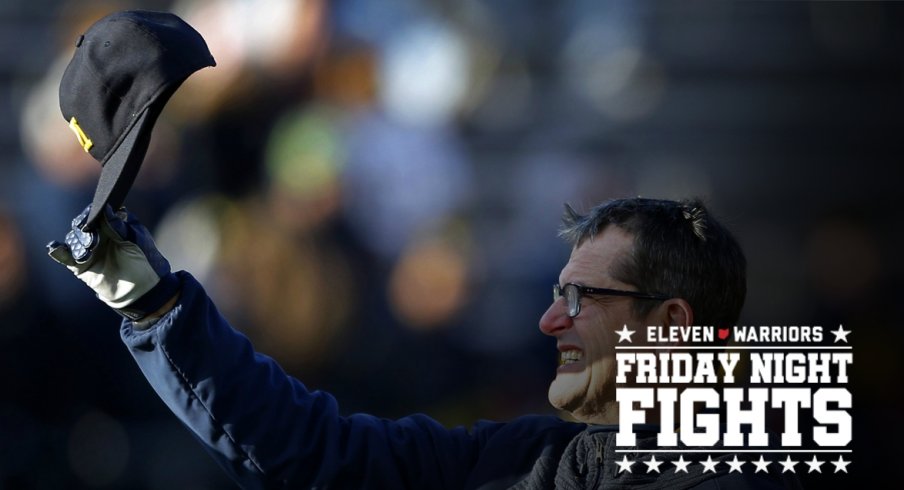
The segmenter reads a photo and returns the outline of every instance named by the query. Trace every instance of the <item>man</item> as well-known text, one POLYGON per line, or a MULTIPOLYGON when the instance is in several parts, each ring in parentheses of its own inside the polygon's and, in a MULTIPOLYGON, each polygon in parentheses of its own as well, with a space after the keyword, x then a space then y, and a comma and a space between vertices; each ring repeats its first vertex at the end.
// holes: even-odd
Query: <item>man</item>
POLYGON ((570 412, 583 423, 618 424, 618 410, 615 400, 615 329, 625 325, 636 332, 647 326, 731 325, 736 322, 746 295, 746 260, 739 246, 727 230, 714 220, 700 202, 681 203, 644 199, 627 199, 607 203, 594 209, 589 216, 579 216, 568 206, 561 235, 573 246, 572 256, 560 275, 559 285, 575 284, 572 294, 581 295, 581 286, 612 290, 592 294, 576 303, 581 309, 568 311, 566 302, 555 301, 540 320, 541 332, 555 337, 563 361, 549 391, 549 399, 553 406, 570 412))
POLYGON ((639 426, 636 444, 629 453, 616 453, 615 433, 619 419, 615 395, 615 329, 639 330, 646 325, 728 325, 736 321, 745 295, 745 259, 737 243, 700 203, 641 199, 610 200, 582 217, 568 207, 562 234, 574 247, 554 289, 554 300, 540 321, 541 332, 556 338, 561 363, 548 392, 551 404, 572 414, 578 423, 547 416, 526 416, 507 423, 479 422, 470 429, 447 429, 419 413, 393 422, 366 415, 340 416, 336 402, 328 393, 308 391, 301 382, 286 375, 274 361, 255 352, 247 339, 228 325, 195 279, 186 272, 172 273, 144 227, 123 210, 105 209, 96 249, 80 231, 88 210, 75 220, 65 243, 48 244, 50 257, 65 265, 97 292, 98 297, 125 316, 120 335, 154 389, 239 484, 246 488, 692 488, 775 488, 787 486, 774 468, 768 473, 729 473, 725 463, 712 471, 658 467, 665 455, 646 452, 657 447, 654 426, 639 426))

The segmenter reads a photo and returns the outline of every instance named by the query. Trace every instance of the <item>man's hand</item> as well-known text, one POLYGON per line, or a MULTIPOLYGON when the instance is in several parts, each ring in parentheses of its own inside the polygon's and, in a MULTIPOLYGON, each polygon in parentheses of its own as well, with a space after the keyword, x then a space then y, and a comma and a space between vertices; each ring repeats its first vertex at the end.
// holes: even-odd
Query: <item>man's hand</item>
POLYGON ((47 245, 49 256, 57 262, 64 265, 96 292, 98 298, 124 316, 134 321, 161 310, 166 305, 171 305, 179 290, 179 280, 172 274, 169 263, 158 251, 148 230, 132 215, 123 208, 114 213, 110 207, 106 206, 102 218, 98 220, 96 229, 87 231, 81 229, 89 213, 90 206, 72 221, 72 226, 63 243, 53 241, 47 245))

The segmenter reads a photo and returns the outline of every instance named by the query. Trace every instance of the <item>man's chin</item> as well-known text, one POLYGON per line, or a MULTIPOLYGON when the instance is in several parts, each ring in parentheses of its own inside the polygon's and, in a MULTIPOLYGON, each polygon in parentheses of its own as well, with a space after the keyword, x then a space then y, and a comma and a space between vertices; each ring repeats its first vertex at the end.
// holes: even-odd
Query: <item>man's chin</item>
POLYGON ((582 373, 558 373, 556 377, 550 385, 548 392, 548 399, 551 405, 559 410, 572 411, 581 404, 582 396, 586 390, 586 381, 582 379, 582 373))

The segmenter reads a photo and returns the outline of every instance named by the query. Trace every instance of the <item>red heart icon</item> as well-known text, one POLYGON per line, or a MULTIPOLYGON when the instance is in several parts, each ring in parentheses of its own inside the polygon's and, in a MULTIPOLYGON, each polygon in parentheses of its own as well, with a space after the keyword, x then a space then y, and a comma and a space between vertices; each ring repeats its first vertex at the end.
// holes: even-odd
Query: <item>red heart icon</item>
POLYGON ((718 335, 719 339, 724 340, 729 337, 729 329, 727 328, 719 328, 718 331, 718 335))

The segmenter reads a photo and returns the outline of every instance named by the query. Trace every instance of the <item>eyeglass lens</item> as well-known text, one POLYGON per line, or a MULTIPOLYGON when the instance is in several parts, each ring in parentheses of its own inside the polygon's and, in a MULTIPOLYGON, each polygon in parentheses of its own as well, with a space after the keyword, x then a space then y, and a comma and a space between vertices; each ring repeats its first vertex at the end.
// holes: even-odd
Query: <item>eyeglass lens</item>
POLYGON ((569 316, 573 318, 579 314, 581 309, 580 300, 581 295, 579 290, 574 284, 569 284, 564 287, 564 291, 568 306, 569 316))
POLYGON ((562 287, 557 284, 555 284, 553 288, 553 298, 555 302, 564 294, 567 303, 569 316, 573 318, 580 313, 580 291, 574 284, 567 284, 566 286, 562 287))

